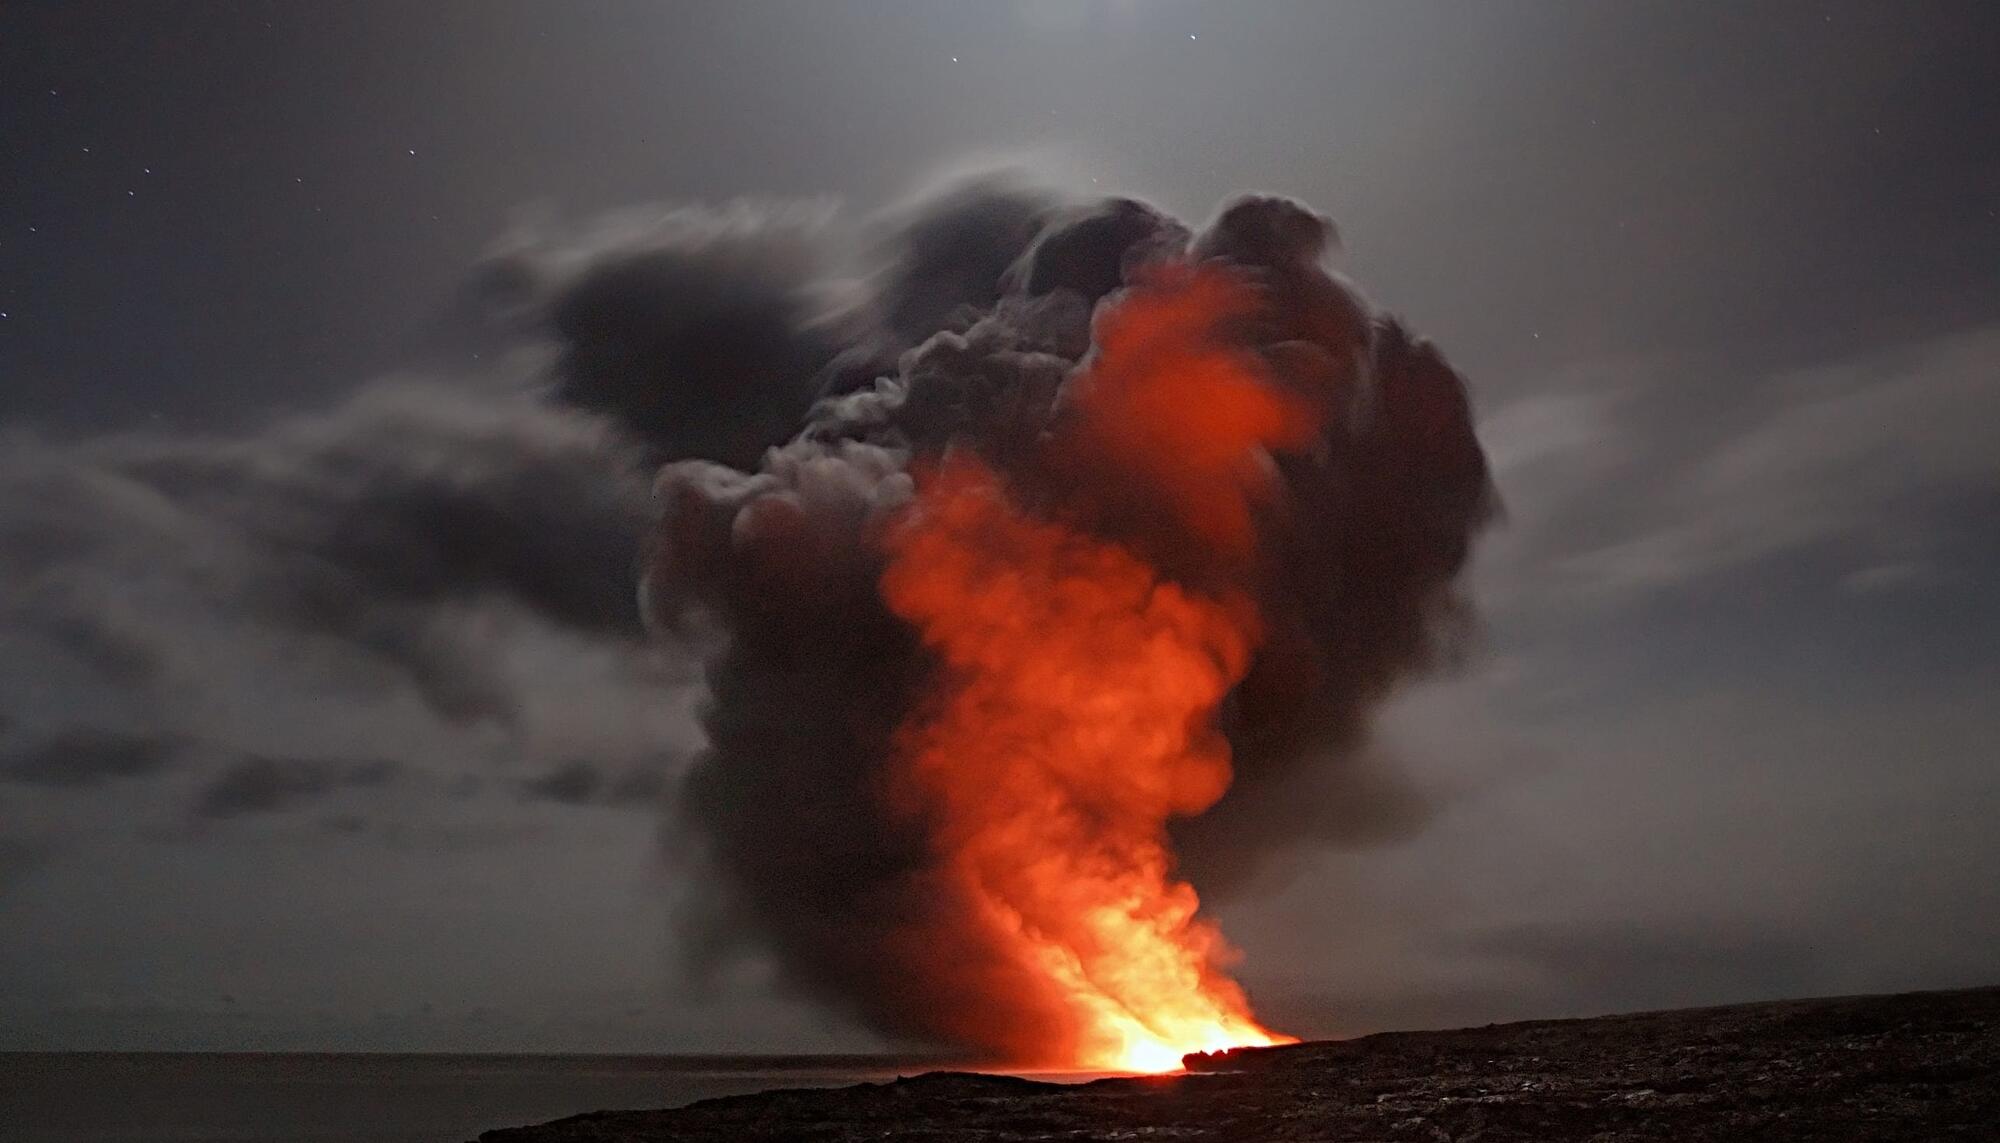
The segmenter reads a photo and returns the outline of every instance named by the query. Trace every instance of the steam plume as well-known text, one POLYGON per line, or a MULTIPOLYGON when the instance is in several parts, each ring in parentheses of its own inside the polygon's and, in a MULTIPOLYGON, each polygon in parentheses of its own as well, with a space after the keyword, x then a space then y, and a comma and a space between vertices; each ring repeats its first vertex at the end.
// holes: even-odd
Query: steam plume
MULTIPOLYGON (((915 587, 950 555, 1058 529, 1062 558, 1008 573, 1040 583, 1077 566, 1136 568, 1140 613, 1176 597, 1226 631, 1191 644, 1219 666, 1213 693, 1177 716, 1205 763, 1162 762, 1188 780, 1112 847, 1176 902, 1179 875, 1218 888, 1308 834, 1360 836, 1410 815, 1410 800, 1388 784, 1373 801, 1329 810, 1311 801, 1366 745, 1368 713, 1396 683, 1446 656, 1467 612, 1453 585, 1493 499, 1461 380, 1437 352, 1322 268, 1335 234, 1328 220, 1285 198, 1247 197, 1229 204, 1199 235, 1142 202, 1061 205, 985 183, 958 190, 912 220, 865 304, 846 311, 848 346, 830 359, 803 429, 748 472, 703 459, 669 464, 657 482, 661 513, 642 592, 650 622, 666 630, 715 623, 722 635, 708 664, 707 751, 694 763, 677 806, 711 868, 694 901, 696 950, 711 960, 741 946, 769 947, 786 981, 894 1035, 1024 1058, 1081 1056, 1077 1013, 1056 1002, 1011 937, 996 936, 992 896, 964 890, 966 808, 909 776, 948 767, 981 737, 960 735, 942 754, 934 731, 978 685, 939 626, 954 610, 915 587), (927 544, 924 519, 959 528, 955 547, 927 544), (951 506, 967 495, 1000 508, 970 519, 951 506)), ((1222 945, 1179 912, 1165 923, 1229 1013, 1222 945)), ((1061 808, 1078 820, 1123 817, 1126 805, 1102 806, 1065 784, 1061 808)), ((1005 906, 1016 935, 1061 927, 1016 895, 1005 906)), ((976 595, 994 583, 980 573, 957 586, 976 595)), ((1091 846, 1108 837, 1100 821, 1084 830, 1091 846)))
MULTIPOLYGON (((0 471, 0 563, 22 587, 0 611, 12 672, 0 682, 0 794, 40 805, 100 786, 152 784, 204 830, 388 805, 413 791, 606 806, 643 805, 670 786, 675 829, 699 863, 686 930, 698 963, 767 950, 786 984, 892 1035, 1020 1059, 1160 1064, 1176 1049, 1263 1037, 1227 970, 1228 947, 1195 906, 1301 842, 1355 843, 1412 826, 1425 809, 1366 749, 1368 713, 1399 679, 1438 663, 1464 619, 1453 585, 1491 498, 1459 379, 1440 357, 1322 268, 1334 234, 1325 219, 1286 199, 1241 199, 1199 232, 1133 199, 1080 203, 1012 179, 988 177, 894 213, 854 269, 826 209, 751 205, 611 219, 577 239, 513 243, 485 265, 481 291, 554 335, 556 407, 448 380, 370 386, 321 413, 283 418, 236 438, 155 432, 67 443, 16 430, 0 471), (656 656, 642 644, 649 627, 706 654, 705 747, 684 767, 677 648, 656 656), (186 701, 220 689, 258 697, 226 705, 186 701), (20 702, 53 677, 68 698, 20 702), (664 462, 650 512, 640 475, 664 462)), ((0 836, 0 871, 44 846, 0 836)))

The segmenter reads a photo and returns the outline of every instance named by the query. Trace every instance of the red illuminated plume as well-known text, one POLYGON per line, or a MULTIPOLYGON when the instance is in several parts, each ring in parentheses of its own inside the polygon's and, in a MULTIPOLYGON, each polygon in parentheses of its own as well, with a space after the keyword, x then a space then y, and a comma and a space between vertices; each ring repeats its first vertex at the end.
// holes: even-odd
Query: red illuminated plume
POLYGON ((1229 344, 1224 331, 1253 305, 1250 289, 1224 270, 1175 268, 1100 314, 1097 357, 1072 384, 1050 447, 1054 470, 1115 472, 1150 520, 1121 519, 1130 506, 1091 480, 1070 481, 1036 507, 980 460, 954 455, 925 475, 913 505, 892 531, 882 589, 891 609, 915 625, 943 665, 942 684, 900 733, 891 780, 901 804, 927 816, 943 890, 960 895, 983 940, 1043 995, 1027 1006, 1063 1014, 1044 1049, 1049 1061, 1093 1068, 1157 1071, 1178 1068, 1183 1053, 1284 1041, 1255 1022, 1242 990, 1224 971, 1234 954, 1184 881, 1177 880, 1165 830, 1171 817, 1201 814, 1231 782, 1229 746, 1214 724, 1216 709, 1246 670, 1261 630, 1254 602, 1240 583, 1255 558, 1255 512, 1272 479, 1267 450, 1302 444, 1315 429, 1308 405, 1268 382, 1256 357, 1229 344), (1141 550, 1169 551, 1186 582, 1171 581, 1141 550), (1145 544, 1112 542, 1097 531, 1146 535, 1145 544))

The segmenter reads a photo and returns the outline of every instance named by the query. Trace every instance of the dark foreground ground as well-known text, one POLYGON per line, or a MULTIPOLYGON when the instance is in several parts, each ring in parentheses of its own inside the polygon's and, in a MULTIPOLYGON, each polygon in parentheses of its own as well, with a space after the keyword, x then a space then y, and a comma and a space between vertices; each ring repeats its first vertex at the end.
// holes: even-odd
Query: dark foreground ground
POLYGON ((581 1141, 912 1140, 1001 1143, 1023 1140, 1401 1140, 1493 1143, 1650 1140, 1869 1141, 2000 1140, 2000 987, 1965 991, 1784 1002, 1577 1020, 1531 1022, 1452 1031, 1401 1033, 1191 1058, 1189 1074, 1060 1085, 1002 1076, 942 1073, 838 1089, 783 1091, 703 1101, 678 1110, 602 1112, 480 1135, 481 1143, 577 1143, 581 1141))

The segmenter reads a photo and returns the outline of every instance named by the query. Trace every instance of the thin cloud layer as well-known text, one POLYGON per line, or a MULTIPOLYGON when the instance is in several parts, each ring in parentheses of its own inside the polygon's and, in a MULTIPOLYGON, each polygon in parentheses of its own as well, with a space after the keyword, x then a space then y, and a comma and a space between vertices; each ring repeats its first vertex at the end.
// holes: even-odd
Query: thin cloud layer
POLYGON ((675 738, 649 736, 682 715, 640 713, 673 701, 653 696, 674 673, 643 635, 632 585, 650 509, 636 450, 606 425, 519 397, 407 381, 368 388, 332 411, 280 420, 249 436, 199 437, 147 434, 64 442, 17 430, 0 465, 0 557, 10 589, 0 607, 9 724, 0 729, 0 782, 58 791, 189 775, 186 813, 213 821, 305 807, 333 790, 382 787, 400 766, 439 777, 532 762, 540 751, 606 750, 612 762, 658 759, 675 738), (553 716, 551 703, 584 684, 594 689, 577 716, 553 716), (579 725, 612 695, 622 707, 600 728, 579 725))

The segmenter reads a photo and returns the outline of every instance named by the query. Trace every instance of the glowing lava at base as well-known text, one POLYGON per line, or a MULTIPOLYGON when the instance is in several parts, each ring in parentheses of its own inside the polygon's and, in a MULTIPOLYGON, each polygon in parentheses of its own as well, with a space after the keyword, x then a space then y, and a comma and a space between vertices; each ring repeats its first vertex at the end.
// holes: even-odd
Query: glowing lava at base
MULTIPOLYGON (((1225 793, 1231 778, 1229 745, 1214 724, 1215 712, 1248 667, 1261 627, 1252 598, 1238 586, 1205 592, 1168 579, 1134 548, 1023 510, 1002 478, 979 460, 948 458, 921 483, 915 504, 887 539, 891 558, 881 586, 890 608, 914 624, 942 666, 943 683, 901 732, 896 796, 929 819, 938 881, 1036 997, 1023 998, 1061 1023, 1049 1029, 1048 1058, 1077 1067, 1146 1072, 1177 1070, 1185 1053, 1288 1041, 1259 1026, 1240 987, 1223 971, 1234 955, 1214 925, 1199 916, 1195 889, 1175 877, 1165 829, 1170 818, 1201 813, 1225 793)), ((1229 350, 1214 333, 1248 298, 1231 278, 1193 274, 1133 295, 1100 330, 1104 353, 1077 387, 1069 435, 1054 446, 1117 456, 1124 468, 1152 474, 1170 540, 1219 561, 1242 562, 1264 447, 1296 441, 1307 414, 1262 379, 1254 360, 1229 350)))

